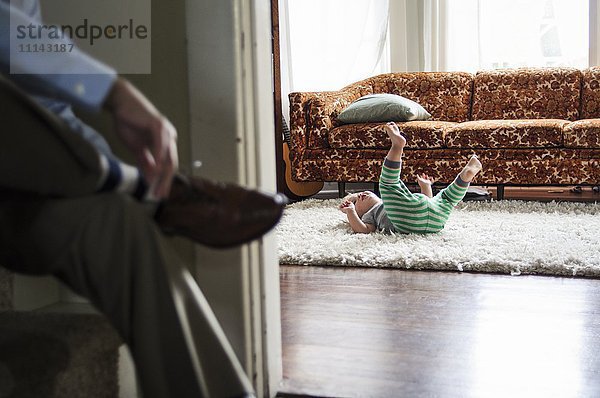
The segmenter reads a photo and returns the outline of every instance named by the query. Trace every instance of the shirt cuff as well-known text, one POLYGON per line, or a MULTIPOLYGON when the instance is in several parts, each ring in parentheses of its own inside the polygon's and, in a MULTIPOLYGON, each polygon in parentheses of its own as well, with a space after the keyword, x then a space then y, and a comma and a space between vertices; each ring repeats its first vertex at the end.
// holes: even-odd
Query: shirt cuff
POLYGON ((73 104, 91 111, 99 111, 103 104, 117 77, 114 71, 111 73, 89 74, 55 75, 56 81, 56 85, 60 88, 61 94, 73 104))

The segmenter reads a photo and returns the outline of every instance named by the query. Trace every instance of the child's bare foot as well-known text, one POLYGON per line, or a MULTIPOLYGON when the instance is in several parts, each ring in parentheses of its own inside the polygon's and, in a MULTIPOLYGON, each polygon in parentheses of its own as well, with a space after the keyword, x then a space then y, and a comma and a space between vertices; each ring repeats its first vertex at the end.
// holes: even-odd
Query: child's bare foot
POLYGON ((406 145, 406 141, 405 137, 401 134, 399 129, 394 122, 389 122, 384 126, 385 130, 392 142, 392 147, 402 148, 406 145))
POLYGON ((471 182, 478 172, 482 169, 482 165, 477 156, 476 155, 472 155, 467 164, 460 173, 460 177, 463 181, 467 182, 471 182))

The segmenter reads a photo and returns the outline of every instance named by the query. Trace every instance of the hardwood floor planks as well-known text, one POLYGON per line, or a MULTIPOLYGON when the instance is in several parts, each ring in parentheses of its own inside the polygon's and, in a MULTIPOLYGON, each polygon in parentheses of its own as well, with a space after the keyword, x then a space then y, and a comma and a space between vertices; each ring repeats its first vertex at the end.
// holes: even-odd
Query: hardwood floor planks
POLYGON ((281 278, 284 376, 283 393, 336 397, 494 397, 538 396, 581 397, 600 396, 600 280, 414 271, 362 268, 281 266, 281 278))

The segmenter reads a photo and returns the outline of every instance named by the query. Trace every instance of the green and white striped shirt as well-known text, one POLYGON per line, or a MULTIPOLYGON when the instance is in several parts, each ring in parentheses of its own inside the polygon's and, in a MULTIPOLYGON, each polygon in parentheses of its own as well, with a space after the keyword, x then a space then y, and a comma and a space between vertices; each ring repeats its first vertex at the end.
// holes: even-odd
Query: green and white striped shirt
POLYGON ((444 227, 454 206, 460 202, 466 193, 468 186, 462 187, 455 181, 432 198, 420 193, 412 193, 400 179, 400 169, 390 168, 384 165, 381 172, 379 186, 384 208, 392 224, 397 232, 404 233, 433 233, 441 231, 444 227))

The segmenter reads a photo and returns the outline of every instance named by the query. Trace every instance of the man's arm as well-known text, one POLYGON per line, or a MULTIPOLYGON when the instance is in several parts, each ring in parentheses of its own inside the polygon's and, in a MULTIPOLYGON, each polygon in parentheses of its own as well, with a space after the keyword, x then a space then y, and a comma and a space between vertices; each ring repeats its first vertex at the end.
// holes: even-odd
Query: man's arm
MULTIPOLYGON (((136 162, 155 197, 159 199, 167 196, 170 190, 171 182, 178 165, 176 141, 177 135, 175 128, 153 105, 145 96, 126 80, 118 78, 114 70, 84 53, 74 46, 71 52, 59 54, 44 60, 43 66, 33 53, 19 52, 17 47, 11 50, 11 31, 11 26, 38 24, 40 20, 35 18, 39 14, 36 2, 33 9, 27 11, 30 15, 0 0, 0 71, 5 74, 17 84, 29 91, 47 95, 83 108, 98 111, 104 108, 112 114, 117 134, 136 158, 136 162)), ((60 39, 66 44, 72 44, 69 39, 60 39)))
POLYGON ((114 84, 104 103, 104 108, 112 114, 116 133, 136 158, 136 163, 149 184, 152 192, 156 198, 165 198, 169 194, 173 176, 178 167, 178 158, 176 142, 177 134, 175 127, 154 106, 144 95, 125 79, 118 78, 114 84))
POLYGON ((0 0, 0 71, 21 87, 30 92, 55 98, 89 110, 96 111, 100 109, 116 78, 116 73, 114 69, 91 57, 80 50, 66 37, 59 39, 42 38, 40 42, 63 44, 70 47, 71 51, 59 53, 41 53, 21 51, 18 44, 27 40, 18 38, 17 26, 38 26, 41 22, 34 17, 39 14, 38 9, 26 10, 34 15, 29 15, 5 2, 0 0))

